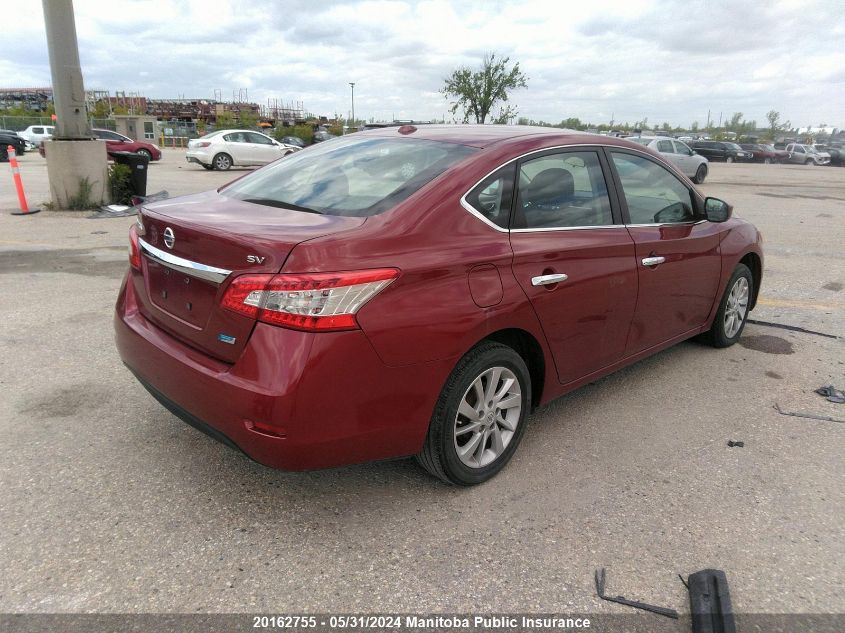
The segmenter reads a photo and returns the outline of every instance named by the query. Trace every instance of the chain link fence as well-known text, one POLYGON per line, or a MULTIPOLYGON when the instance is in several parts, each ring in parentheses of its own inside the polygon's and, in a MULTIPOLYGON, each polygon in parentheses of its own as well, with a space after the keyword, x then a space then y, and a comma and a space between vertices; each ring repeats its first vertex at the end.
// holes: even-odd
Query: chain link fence
MULTIPOLYGON (((44 117, 36 116, 0 116, 0 129, 9 130, 17 132, 22 131, 31 126, 54 126, 55 122, 48 116, 44 117)), ((115 121, 111 119, 90 119, 92 127, 116 131, 115 121)))

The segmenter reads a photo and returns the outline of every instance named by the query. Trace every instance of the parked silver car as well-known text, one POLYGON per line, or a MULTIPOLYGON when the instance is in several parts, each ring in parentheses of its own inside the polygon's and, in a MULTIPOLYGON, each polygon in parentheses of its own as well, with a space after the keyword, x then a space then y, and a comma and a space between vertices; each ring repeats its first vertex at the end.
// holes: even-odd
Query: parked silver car
POLYGON ((831 158, 829 153, 817 150, 813 145, 809 145, 793 143, 786 146, 786 150, 789 155, 786 162, 807 165, 825 165, 829 164, 831 158))
POLYGON ((703 183, 708 173, 708 159, 696 153, 682 141, 667 137, 658 137, 640 136, 627 138, 627 140, 639 143, 657 151, 689 177, 697 184, 703 183))

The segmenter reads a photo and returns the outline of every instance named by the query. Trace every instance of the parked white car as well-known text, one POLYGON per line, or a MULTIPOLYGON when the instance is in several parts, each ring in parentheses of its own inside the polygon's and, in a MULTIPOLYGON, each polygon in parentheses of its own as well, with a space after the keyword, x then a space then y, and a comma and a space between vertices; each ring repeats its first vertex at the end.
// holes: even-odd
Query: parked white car
POLYGON ((38 147, 41 146, 44 140, 52 138, 55 128, 53 125, 32 125, 17 134, 34 147, 38 147))
POLYGON ((282 157, 300 150, 297 146, 281 143, 263 134, 248 130, 222 130, 189 141, 186 156, 188 162, 200 164, 206 169, 228 170, 231 166, 255 166, 268 164, 282 157))
POLYGON ((785 149, 789 154, 786 162, 807 165, 829 165, 831 157, 829 153, 820 151, 813 145, 801 144, 788 144, 785 149))
POLYGON ((685 143, 676 139, 665 137, 654 137, 640 136, 638 137, 628 137, 627 140, 639 143, 657 151, 677 167, 697 184, 703 183, 708 173, 708 159, 696 153, 685 143))

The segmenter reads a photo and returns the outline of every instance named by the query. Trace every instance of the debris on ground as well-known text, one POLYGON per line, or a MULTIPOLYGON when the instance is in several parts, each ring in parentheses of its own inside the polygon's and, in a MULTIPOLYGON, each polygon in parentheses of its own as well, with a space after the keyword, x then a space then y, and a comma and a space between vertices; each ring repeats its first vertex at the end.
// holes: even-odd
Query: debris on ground
POLYGON ((596 590, 599 598, 608 601, 655 613, 669 618, 678 619, 678 614, 677 610, 657 606, 637 601, 627 599, 622 596, 613 597, 605 595, 606 570, 604 568, 595 571, 595 578, 596 590))
POLYGON ((845 404, 845 392, 837 389, 832 385, 826 385, 828 386, 823 386, 815 390, 816 393, 824 397, 829 401, 838 404, 845 404))
POLYGON ((725 572, 721 570, 707 569, 689 575, 687 584, 689 591, 693 633, 736 633, 736 626, 725 572))
POLYGON ((781 409, 777 403, 775 403, 774 408, 778 413, 782 415, 802 418, 825 421, 840 423, 845 423, 845 420, 836 419, 832 417, 828 416, 786 411, 781 409))
POLYGON ((124 217, 136 215, 141 205, 145 203, 168 199, 169 195, 169 191, 163 190, 147 196, 132 196, 132 206, 114 204, 101 206, 95 213, 88 217, 88 219, 98 219, 120 217, 124 217))
POLYGON ((729 440, 727 444, 729 448, 730 447, 744 447, 744 441, 739 441, 729 440))

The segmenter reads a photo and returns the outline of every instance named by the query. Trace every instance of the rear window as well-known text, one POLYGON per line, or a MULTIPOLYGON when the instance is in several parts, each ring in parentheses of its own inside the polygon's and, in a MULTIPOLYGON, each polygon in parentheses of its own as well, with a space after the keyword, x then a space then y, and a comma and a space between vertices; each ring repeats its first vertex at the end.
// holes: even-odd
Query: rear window
POLYGON ((648 146, 654 139, 653 138, 633 137, 629 137, 625 140, 628 140, 640 144, 648 146))
POLYGON ((467 146, 420 139, 374 138, 349 137, 332 140, 286 157, 237 181, 221 191, 222 195, 253 203, 341 216, 364 217, 375 215, 391 208, 414 193, 448 168, 478 150, 467 146))

